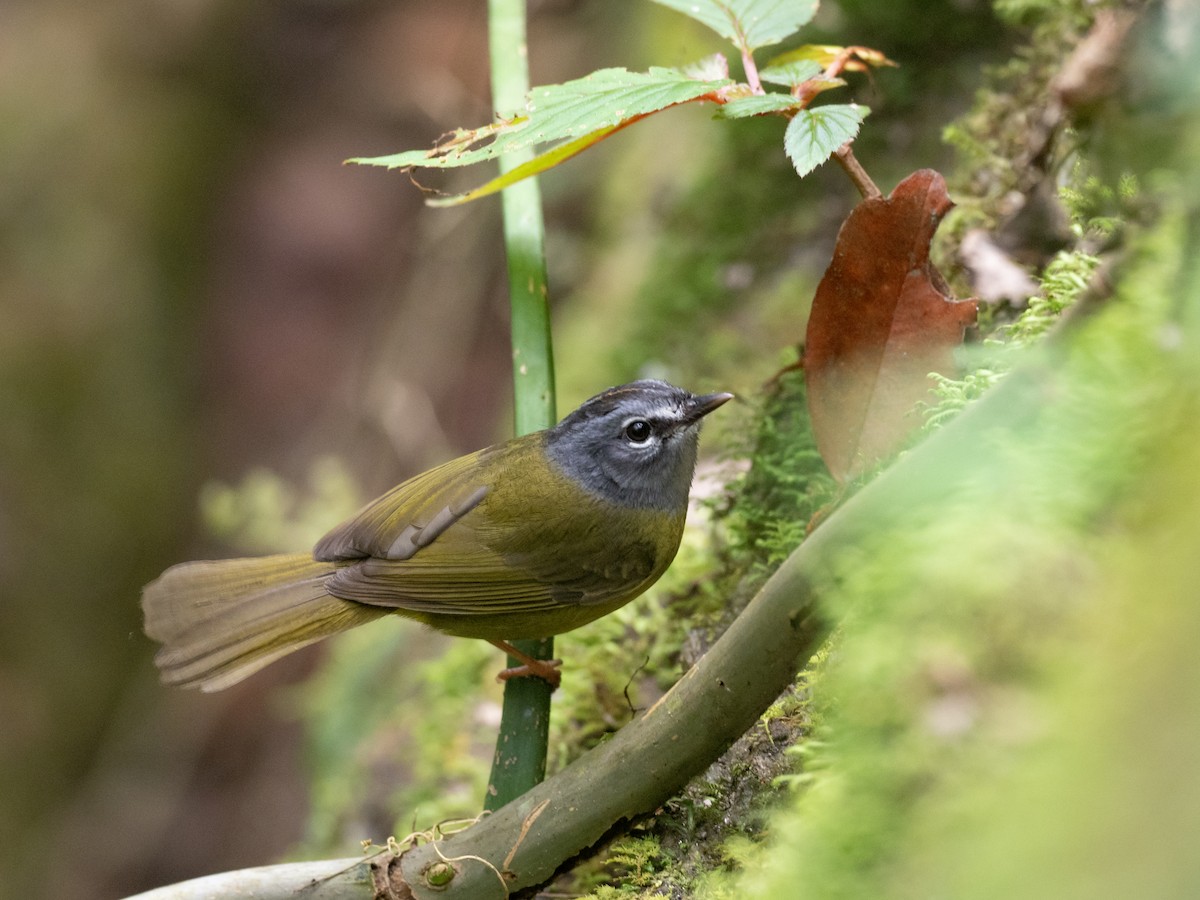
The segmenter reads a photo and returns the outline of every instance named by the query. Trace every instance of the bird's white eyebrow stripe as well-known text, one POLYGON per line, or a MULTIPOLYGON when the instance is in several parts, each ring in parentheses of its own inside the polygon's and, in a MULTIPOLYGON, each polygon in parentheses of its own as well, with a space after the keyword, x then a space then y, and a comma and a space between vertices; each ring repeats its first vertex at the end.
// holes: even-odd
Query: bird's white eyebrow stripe
POLYGON ((652 422, 670 422, 678 420, 681 415, 681 410, 677 404, 657 406, 651 409, 629 415, 622 422, 623 427, 633 421, 643 419, 652 422))

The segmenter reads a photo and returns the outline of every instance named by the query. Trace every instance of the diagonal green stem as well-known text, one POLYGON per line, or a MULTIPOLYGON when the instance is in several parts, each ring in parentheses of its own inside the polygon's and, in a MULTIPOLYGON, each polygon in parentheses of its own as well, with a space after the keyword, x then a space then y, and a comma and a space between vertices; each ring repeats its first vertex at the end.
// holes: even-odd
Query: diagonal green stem
MULTIPOLYGON (((502 194, 504 232, 509 274, 512 332, 515 428, 519 435, 551 426, 556 418, 542 211, 538 181, 531 177, 505 189, 502 194)), ((546 768, 551 687, 539 678, 510 678, 505 687, 502 717, 484 809, 496 810, 542 781, 546 768)), ((493 103, 499 114, 506 117, 523 108, 529 90, 525 0, 488 0, 489 42, 493 103)), ((515 642, 518 649, 536 658, 551 658, 554 640, 515 642)), ((533 148, 500 157, 502 174, 533 158, 533 148)))

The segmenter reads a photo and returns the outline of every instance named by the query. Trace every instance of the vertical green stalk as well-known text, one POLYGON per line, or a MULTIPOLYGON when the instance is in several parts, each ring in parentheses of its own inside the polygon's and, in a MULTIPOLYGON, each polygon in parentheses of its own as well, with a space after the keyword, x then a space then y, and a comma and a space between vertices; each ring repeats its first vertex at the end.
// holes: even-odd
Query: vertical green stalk
MULTIPOLYGON (((502 191, 503 219, 510 287, 515 425, 517 435, 553 426, 556 416, 542 209, 537 178, 528 178, 502 191)), ((539 678, 516 678, 506 682, 501 722, 484 809, 496 810, 542 781, 546 768, 551 688, 539 678)), ((523 109, 529 88, 525 0, 488 0, 489 43, 493 104, 500 115, 507 116, 523 109)), ((553 639, 517 642, 517 648, 534 657, 548 659, 553 655, 553 639)), ((506 172, 533 157, 533 148, 500 157, 500 172, 506 172)), ((510 665, 520 665, 519 661, 510 659, 510 665)))

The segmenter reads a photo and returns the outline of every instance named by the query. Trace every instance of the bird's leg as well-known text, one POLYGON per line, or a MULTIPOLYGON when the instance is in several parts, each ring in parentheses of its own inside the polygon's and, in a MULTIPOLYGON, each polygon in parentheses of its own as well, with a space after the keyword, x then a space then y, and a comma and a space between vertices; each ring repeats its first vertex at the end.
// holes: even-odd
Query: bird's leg
POLYGON ((511 644, 502 640, 489 640, 490 643, 510 656, 521 661, 524 665, 503 669, 497 676, 497 680, 502 682, 515 677, 535 677, 540 678, 549 684, 552 690, 557 688, 561 681, 561 670, 562 660, 540 660, 523 653, 511 644))

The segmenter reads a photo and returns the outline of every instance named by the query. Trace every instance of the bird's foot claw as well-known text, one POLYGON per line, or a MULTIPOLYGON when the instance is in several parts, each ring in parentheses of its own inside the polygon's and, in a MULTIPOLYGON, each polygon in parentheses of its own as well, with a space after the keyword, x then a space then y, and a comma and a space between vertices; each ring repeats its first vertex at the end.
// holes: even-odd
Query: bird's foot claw
POLYGON ((562 660, 541 660, 529 659, 523 665, 507 668, 497 674, 497 681, 504 683, 512 678, 525 677, 537 677, 548 683, 552 690, 557 689, 561 681, 561 670, 562 660))

